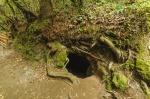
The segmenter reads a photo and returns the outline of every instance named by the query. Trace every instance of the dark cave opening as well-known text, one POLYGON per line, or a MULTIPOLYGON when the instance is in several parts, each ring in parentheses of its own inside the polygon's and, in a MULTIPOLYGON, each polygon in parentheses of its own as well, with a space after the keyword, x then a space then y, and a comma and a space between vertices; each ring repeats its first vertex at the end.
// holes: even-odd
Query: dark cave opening
POLYGON ((66 67, 69 72, 80 78, 84 78, 87 77, 87 73, 89 69, 90 65, 90 62, 85 58, 87 57, 83 57, 73 53, 71 53, 68 55, 69 61, 69 62, 66 67))

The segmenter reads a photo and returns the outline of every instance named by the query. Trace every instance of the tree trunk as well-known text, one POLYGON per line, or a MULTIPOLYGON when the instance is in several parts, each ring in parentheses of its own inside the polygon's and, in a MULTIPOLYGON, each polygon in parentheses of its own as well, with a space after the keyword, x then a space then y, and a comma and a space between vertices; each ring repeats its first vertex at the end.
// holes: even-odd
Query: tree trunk
POLYGON ((53 0, 39 0, 40 6, 40 10, 39 19, 41 20, 45 19, 50 18, 52 19, 53 13, 53 0))
POLYGON ((21 10, 28 23, 33 23, 37 18, 37 16, 30 11, 26 10, 19 2, 18 4, 18 0, 12 0, 13 2, 19 10, 21 10))

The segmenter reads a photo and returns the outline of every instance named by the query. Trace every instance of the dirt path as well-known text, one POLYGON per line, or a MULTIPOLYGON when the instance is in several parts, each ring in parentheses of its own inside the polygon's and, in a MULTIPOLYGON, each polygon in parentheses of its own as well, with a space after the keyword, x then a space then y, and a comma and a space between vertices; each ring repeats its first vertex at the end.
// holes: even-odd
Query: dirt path
POLYGON ((124 92, 117 91, 113 91, 107 92, 105 88, 104 87, 105 85, 101 83, 99 78, 94 75, 83 79, 79 78, 80 83, 77 85, 72 85, 69 80, 65 79, 57 78, 51 78, 46 75, 45 67, 45 63, 35 62, 29 62, 23 59, 22 58, 20 54, 13 50, 3 50, 1 46, 0 47, 0 99, 144 99, 144 95, 141 90, 139 85, 135 80, 133 81, 130 80, 130 85, 128 89, 124 92), (113 98, 114 94, 114 92, 116 97, 113 98))
POLYGON ((100 91, 100 84, 98 79, 96 76, 92 76, 85 79, 79 79, 80 81, 81 82, 77 85, 73 85, 66 79, 50 78, 46 76, 46 74, 43 63, 35 62, 29 62, 21 58, 21 57, 18 53, 13 50, 2 50, 1 46, 0 49, 0 99, 99 99, 100 91))

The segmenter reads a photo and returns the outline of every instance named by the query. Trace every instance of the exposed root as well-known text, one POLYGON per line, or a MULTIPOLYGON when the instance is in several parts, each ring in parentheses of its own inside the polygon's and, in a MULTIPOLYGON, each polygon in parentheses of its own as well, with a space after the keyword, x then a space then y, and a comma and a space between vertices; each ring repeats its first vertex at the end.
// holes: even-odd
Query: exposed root
POLYGON ((73 99, 73 96, 71 94, 71 90, 68 95, 68 99, 73 99))
POLYGON ((105 90, 113 96, 113 99, 119 99, 115 92, 107 90, 105 90))
POLYGON ((74 85, 78 84, 79 82, 78 78, 73 75, 70 73, 62 71, 56 71, 52 69, 48 69, 52 67, 47 66, 47 75, 51 77, 55 77, 66 78, 70 80, 74 85))
POLYGON ((124 52, 115 47, 113 43, 108 39, 102 36, 100 36, 98 40, 99 40, 99 42, 103 43, 109 47, 115 55, 117 59, 117 61, 123 63, 127 61, 130 55, 129 54, 131 53, 128 53, 128 56, 126 53, 122 53, 124 52))
MULTIPOLYGON (((53 60, 52 62, 49 56, 51 51, 49 51, 47 55, 47 67, 46 65, 47 74, 48 76, 53 77, 67 78, 68 79, 74 84, 75 84, 75 85, 79 83, 79 81, 77 77, 67 71, 65 67, 61 69, 57 68, 56 67, 53 63, 53 60)), ((70 61, 68 60, 65 65, 70 61)))
POLYGON ((105 62, 105 61, 95 56, 88 52, 78 48, 74 46, 72 46, 73 49, 77 51, 81 52, 90 56, 95 59, 100 61, 105 62))
POLYGON ((113 62, 111 61, 108 66, 108 70, 110 70, 113 64, 113 62))

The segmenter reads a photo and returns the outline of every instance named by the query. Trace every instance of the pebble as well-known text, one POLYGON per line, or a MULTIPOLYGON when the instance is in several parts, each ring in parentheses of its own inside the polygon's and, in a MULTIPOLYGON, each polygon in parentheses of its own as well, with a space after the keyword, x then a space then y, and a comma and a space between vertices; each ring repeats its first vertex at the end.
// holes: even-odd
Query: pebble
POLYGON ((150 52, 150 45, 148 45, 147 48, 150 52))

